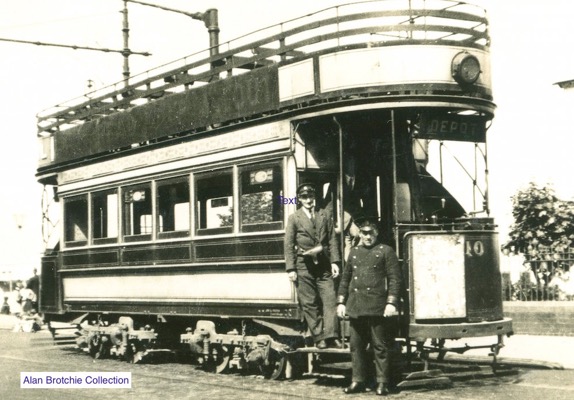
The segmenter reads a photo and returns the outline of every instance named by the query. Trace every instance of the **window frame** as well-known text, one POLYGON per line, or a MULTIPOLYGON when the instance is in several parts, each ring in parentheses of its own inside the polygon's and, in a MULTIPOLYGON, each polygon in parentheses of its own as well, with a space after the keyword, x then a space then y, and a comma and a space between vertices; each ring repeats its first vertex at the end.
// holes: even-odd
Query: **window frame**
POLYGON ((193 174, 193 199, 194 203, 193 210, 193 237, 200 238, 211 236, 231 235, 235 233, 236 222, 236 190, 235 167, 231 166, 216 170, 197 172, 193 174), (231 198, 227 206, 232 208, 231 213, 231 225, 222 227, 208 228, 202 228, 200 214, 203 208, 207 214, 206 205, 202 206, 202 201, 221 199, 225 197, 231 198), (231 185, 230 190, 231 192, 229 196, 222 196, 211 198, 202 199, 201 193, 198 189, 198 182, 202 180, 220 176, 229 176, 231 185))
POLYGON ((90 214, 91 226, 90 230, 91 238, 91 243, 94 245, 98 245, 113 244, 118 242, 122 234, 121 223, 121 205, 120 207, 121 194, 119 188, 115 187, 110 189, 96 190, 90 193, 90 214), (95 197, 100 194, 106 197, 110 194, 114 194, 117 196, 115 204, 116 204, 116 224, 117 236, 113 237, 108 236, 104 237, 95 237, 95 216, 96 208, 94 198, 95 197))
MULTIPOLYGON (((133 242, 148 241, 152 240, 155 228, 154 221, 155 216, 154 211, 154 186, 153 181, 143 181, 145 182, 131 183, 121 187, 121 232, 122 242, 127 243, 133 242), (132 234, 127 232, 132 230, 133 218, 133 212, 131 209, 129 213, 126 212, 126 208, 129 203, 137 203, 137 201, 127 202, 125 197, 132 191, 138 191, 145 187, 145 188, 149 189, 149 206, 151 226, 150 227, 151 231, 148 233, 136 233, 132 234), (128 217, 130 218, 130 225, 128 226, 126 222, 128 217)), ((143 216, 149 214, 141 214, 140 218, 143 216)), ((140 224, 140 229, 145 226, 140 224)))
MULTIPOLYGON (((156 234, 156 238, 159 240, 176 238, 189 237, 192 230, 192 206, 191 208, 192 196, 191 192, 192 188, 192 185, 190 181, 190 175, 188 174, 169 178, 155 179, 155 185, 156 189, 155 198, 155 216, 154 218, 156 234), (161 213, 160 188, 172 184, 179 184, 182 183, 187 183, 187 196, 188 224, 186 229, 180 230, 175 230, 175 220, 174 223, 174 229, 169 231, 161 231, 160 228, 161 224, 160 223, 161 213)), ((177 205, 182 203, 173 203, 177 205)))
MULTIPOLYGON (((80 194, 67 197, 63 199, 63 223, 62 227, 63 231, 63 242, 66 248, 86 246, 89 242, 91 228, 90 225, 90 200, 87 192, 86 194, 80 194), (67 208, 74 202, 83 200, 85 203, 85 214, 84 218, 85 228, 85 239, 79 240, 68 240, 69 230, 69 223, 71 223, 70 214, 67 208)), ((76 213, 72 215, 77 215, 76 213)))
MULTIPOLYGON (((280 231, 284 229, 285 211, 285 205, 279 202, 279 196, 285 196, 285 184, 284 180, 285 176, 283 159, 277 159, 268 161, 254 162, 247 164, 238 165, 237 184, 238 202, 238 234, 251 234, 255 233, 280 231), (250 193, 244 193, 244 173, 250 173, 259 170, 264 170, 267 169, 273 169, 273 181, 270 183, 271 187, 272 196, 270 204, 272 208, 272 221, 257 222, 251 223, 244 223, 243 219, 244 215, 242 196, 250 193), (275 180, 277 176, 279 180, 278 184, 275 180)), ((263 192, 253 192, 257 194, 263 192)))

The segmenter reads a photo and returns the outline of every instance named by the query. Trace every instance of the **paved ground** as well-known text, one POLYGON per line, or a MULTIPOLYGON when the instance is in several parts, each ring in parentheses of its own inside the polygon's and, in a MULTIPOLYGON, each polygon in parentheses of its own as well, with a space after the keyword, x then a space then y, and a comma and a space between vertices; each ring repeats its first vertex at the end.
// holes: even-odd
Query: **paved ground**
MULTIPOLYGON (((509 338, 505 338, 505 347, 500 350, 499 357, 503 360, 509 358, 541 361, 545 363, 559 365, 566 369, 574 369, 574 336, 556 336, 514 335, 509 338)), ((469 345, 482 343, 482 339, 471 339, 467 341, 469 345)), ((469 355, 479 354, 479 350, 475 350, 465 353, 469 355)), ((480 350, 480 354, 484 354, 484 350, 480 350)), ((460 342, 464 343, 461 339, 460 342)))
MULTIPOLYGON (((52 346, 49 332, 45 330, 37 333, 16 333, 6 329, 0 331, 0 381, 0 399, 57 400, 96 399, 100 400, 135 399, 147 399, 178 400, 182 399, 205 400, 233 399, 250 400, 284 400, 299 399, 306 400, 373 399, 373 392, 349 396, 344 395, 342 390, 348 383, 348 375, 322 374, 307 375, 294 381, 285 380, 273 381, 263 379, 255 374, 243 375, 235 372, 220 374, 207 373, 190 364, 167 359, 143 364, 131 364, 115 359, 94 359, 72 347, 52 346), (132 389, 76 389, 62 388, 40 389, 22 389, 20 383, 21 371, 32 372, 128 372, 132 374, 132 389)), ((452 384, 437 386, 424 385, 395 393, 389 398, 400 400, 538 400, 542 399, 567 400, 574 398, 574 370, 540 369, 517 368, 509 374, 495 374, 480 375, 477 369, 464 379, 453 379, 452 384)))

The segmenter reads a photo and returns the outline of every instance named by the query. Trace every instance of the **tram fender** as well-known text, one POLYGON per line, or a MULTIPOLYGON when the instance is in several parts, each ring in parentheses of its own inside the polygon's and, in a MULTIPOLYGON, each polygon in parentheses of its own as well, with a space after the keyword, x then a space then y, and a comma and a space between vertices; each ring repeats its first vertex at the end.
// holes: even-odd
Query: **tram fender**
POLYGON ((271 329, 275 331, 278 335, 283 336, 300 336, 301 332, 291 327, 272 322, 256 319, 252 321, 257 324, 271 329))
POLYGON ((70 324, 75 325, 79 325, 87 319, 89 315, 89 313, 86 313, 79 316, 73 320, 69 322, 70 324))

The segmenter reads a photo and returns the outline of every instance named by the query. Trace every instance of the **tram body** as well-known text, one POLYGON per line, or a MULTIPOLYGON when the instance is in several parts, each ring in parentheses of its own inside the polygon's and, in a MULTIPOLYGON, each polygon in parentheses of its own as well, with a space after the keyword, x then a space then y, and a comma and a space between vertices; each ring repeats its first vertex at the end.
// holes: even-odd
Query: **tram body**
MULTIPOLYGON (((342 5, 293 21, 278 33, 252 41, 230 42, 198 60, 186 59, 185 65, 117 87, 39 114, 39 136, 43 152, 37 174, 38 180, 54 193, 61 216, 58 244, 48 248, 42 260, 40 308, 48 321, 82 321, 82 339, 94 357, 114 353, 136 360, 158 344, 171 347, 184 343, 198 358, 220 370, 232 363, 258 362, 272 366, 271 376, 278 376, 282 365, 278 355, 306 348, 305 332, 294 286, 286 277, 283 244, 287 218, 296 210, 296 185, 310 181, 318 187, 318 204, 339 221, 343 211, 381 216, 381 239, 395 248, 402 264, 406 284, 402 303, 401 336, 422 346, 426 339, 450 339, 511 334, 513 325, 502 313, 497 234, 489 213, 487 193, 477 182, 486 182, 486 130, 495 113, 491 88, 487 21, 482 10, 459 2, 443 1, 410 2, 382 1, 342 5), (467 211, 431 171, 433 150, 443 162, 446 144, 464 145, 472 150, 474 169, 468 191, 474 208, 467 211)), ((446 164, 435 169, 447 175, 450 167, 446 164)), ((47 228, 51 211, 44 210, 47 228)))

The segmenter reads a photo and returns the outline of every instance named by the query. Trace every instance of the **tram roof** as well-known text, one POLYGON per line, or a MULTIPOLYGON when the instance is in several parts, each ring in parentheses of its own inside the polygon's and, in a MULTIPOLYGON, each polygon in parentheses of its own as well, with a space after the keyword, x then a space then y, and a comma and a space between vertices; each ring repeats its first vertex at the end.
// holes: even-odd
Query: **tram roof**
POLYGON ((187 92, 206 85, 212 85, 238 75, 268 66, 290 63, 307 58, 314 54, 326 53, 342 49, 414 44, 441 44, 483 49, 489 47, 488 23, 485 10, 477 6, 453 0, 378 0, 344 4, 326 9, 256 31, 221 44, 215 49, 206 49, 129 78, 129 83, 122 81, 46 109, 37 115, 38 136, 48 137, 90 121, 109 116, 180 93, 187 92))

